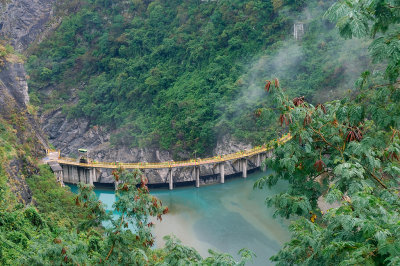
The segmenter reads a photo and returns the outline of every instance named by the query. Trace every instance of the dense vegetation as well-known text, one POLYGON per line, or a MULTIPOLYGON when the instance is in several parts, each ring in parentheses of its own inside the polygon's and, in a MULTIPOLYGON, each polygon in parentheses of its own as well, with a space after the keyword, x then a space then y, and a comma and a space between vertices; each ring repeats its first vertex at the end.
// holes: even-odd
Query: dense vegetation
POLYGON ((0 116, 0 265, 15 265, 18 259, 31 256, 27 248, 43 241, 50 241, 63 230, 68 230, 75 227, 86 214, 85 210, 78 210, 72 203, 74 198, 73 194, 57 184, 53 174, 47 166, 38 168, 37 163, 34 140, 32 136, 25 138, 27 123, 21 114, 16 111, 4 116, 0 116), (33 194, 32 206, 24 206, 28 203, 19 193, 23 186, 23 179, 27 182, 33 194), (11 177, 12 169, 11 162, 15 166, 19 162, 23 162, 17 174, 21 179, 11 177))
POLYGON ((276 207, 276 214, 295 220, 291 226, 292 238, 272 260, 282 265, 400 265, 400 202, 399 195, 400 173, 400 83, 400 38, 400 1, 374 0, 372 1, 339 1, 330 8, 325 17, 336 21, 341 35, 347 38, 356 37, 369 37, 373 39, 369 49, 374 62, 383 62, 385 67, 382 71, 364 72, 357 83, 358 90, 354 96, 317 105, 310 104, 302 97, 296 97, 291 101, 279 86, 271 86, 270 91, 276 107, 280 110, 281 125, 291 132, 293 139, 281 146, 276 146, 275 157, 268 159, 267 165, 275 170, 274 174, 259 180, 254 187, 274 186, 278 180, 287 180, 290 186, 287 192, 267 199, 268 205, 276 207), (340 206, 330 209, 325 201, 331 203, 335 202, 340 206))
MULTIPOLYGON (((149 220, 152 216, 162 220, 162 215, 168 213, 168 207, 163 206, 159 200, 150 194, 146 185, 147 181, 139 171, 131 173, 119 169, 114 174, 115 178, 121 182, 116 192, 117 200, 114 205, 115 211, 121 214, 114 218, 111 212, 107 212, 89 185, 79 184, 79 195, 72 200, 66 191, 59 193, 65 189, 58 187, 53 187, 51 193, 53 197, 51 201, 38 196, 40 213, 33 207, 24 208, 20 205, 8 211, 4 211, 6 206, 0 204, 0 264, 5 265, 26 264, 39 265, 122 265, 186 265, 190 264, 203 265, 244 265, 253 255, 249 250, 240 250, 241 260, 236 262, 231 255, 210 251, 210 257, 203 259, 196 250, 182 245, 179 240, 172 237, 166 237, 166 244, 164 249, 152 249, 154 238, 150 231, 155 224, 149 220), (58 204, 61 194, 71 202, 64 207, 60 204, 56 213, 61 214, 71 210, 73 215, 68 215, 62 220, 69 220, 72 224, 55 224, 52 219, 48 220, 43 217, 52 217, 53 207, 49 204, 58 204), (79 211, 84 218, 77 221, 79 211), (111 226, 101 227, 104 221, 111 226)), ((40 180, 40 184, 48 187, 55 183, 54 178, 46 175, 35 178, 40 180)))
MULTIPOLYGON (((341 35, 347 38, 356 37, 368 37, 372 40, 369 49, 373 62, 373 71, 365 71, 357 82, 355 91, 346 98, 313 105, 314 99, 308 101, 310 91, 301 90, 306 96, 288 97, 299 91, 295 89, 284 91, 276 78, 266 88, 272 110, 260 103, 255 121, 268 120, 264 113, 278 113, 282 131, 289 131, 294 138, 286 143, 275 147, 275 156, 267 160, 268 166, 275 170, 273 174, 258 181, 256 187, 272 186, 282 179, 289 182, 289 191, 267 199, 268 204, 276 208, 276 214, 295 220, 291 225, 292 238, 272 260, 281 265, 398 265, 400 261, 400 202, 399 198, 400 166, 400 41, 400 2, 396 0, 340 0, 331 7, 326 16, 329 20, 336 21, 341 35), (325 201, 338 203, 339 207, 327 210, 325 201)), ((28 142, 22 144, 17 140, 23 131, 23 121, 11 115, 9 120, 0 119, 0 249, 0 265, 29 264, 99 264, 214 265, 242 265, 253 256, 248 250, 241 250, 241 261, 234 261, 230 255, 211 252, 209 257, 204 259, 194 250, 181 245, 177 239, 169 238, 164 249, 152 249, 151 216, 160 219, 168 210, 159 200, 150 195, 146 185, 146 179, 138 172, 128 173, 121 170, 114 172, 115 179, 119 181, 115 210, 121 214, 116 218, 105 211, 89 186, 81 185, 78 197, 58 185, 47 167, 35 168, 28 142), (5 162, 17 157, 23 159, 32 170, 27 175, 27 180, 34 194, 36 205, 24 207, 10 190, 8 176, 4 168, 5 162), (100 225, 106 221, 110 226, 105 228, 100 225)), ((297 62, 311 71, 312 63, 326 64, 320 54, 316 54, 313 61, 297 62)), ((258 79, 246 74, 241 82, 256 85, 258 79)), ((304 47, 313 46, 312 35, 307 35, 303 41, 304 47)), ((83 2, 89 5, 108 5, 109 1, 83 2)), ((303 90, 310 83, 303 75, 303 82, 297 83, 303 90)), ((81 96, 81 108, 86 107, 90 99, 81 96)), ((91 82, 83 91, 92 90, 94 96, 98 87, 90 87, 91 82)), ((45 58, 33 57, 30 64, 40 62, 45 58)), ((68 93, 68 85, 56 94, 68 93)), ((74 65, 78 57, 89 55, 85 52, 69 63, 74 65)), ((71 108, 71 112, 79 112, 79 106, 71 108)), ((49 80, 42 80, 44 86, 50 85, 49 80)), ((60 58, 60 66, 68 63, 60 58)), ((97 72, 96 80, 101 78, 102 73, 97 72)), ((280 1, 274 1, 276 9, 279 5, 280 1)), ((108 6, 111 13, 115 6, 108 6)), ((73 70, 66 68, 59 73, 73 70)), ((86 9, 82 7, 76 15, 86 9)), ((282 83, 291 84, 289 79, 282 83)), ((333 84, 328 81, 327 88, 333 84)), ((196 70, 204 69, 200 65, 196 70)), ((37 101, 45 99, 40 96, 37 101)))
POLYGON ((76 12, 66 16, 52 36, 33 49, 28 64, 32 102, 45 110, 62 106, 71 117, 88 117, 93 125, 102 125, 117 131, 112 135, 114 144, 145 147, 154 146, 175 151, 195 151, 199 154, 210 151, 219 136, 229 133, 254 144, 259 144, 277 135, 271 114, 263 112, 262 119, 257 119, 256 110, 269 104, 259 94, 264 75, 276 74, 295 91, 319 101, 351 87, 347 84, 358 71, 359 66, 368 64, 361 45, 357 43, 348 44, 345 49, 331 23, 320 23, 323 10, 328 8, 330 1, 310 1, 305 9, 305 1, 261 1, 257 0, 213 1, 141 1, 137 0, 127 1, 81 0, 70 3, 76 12), (306 35, 301 42, 284 42, 292 37, 293 23, 298 20, 306 22, 306 35))

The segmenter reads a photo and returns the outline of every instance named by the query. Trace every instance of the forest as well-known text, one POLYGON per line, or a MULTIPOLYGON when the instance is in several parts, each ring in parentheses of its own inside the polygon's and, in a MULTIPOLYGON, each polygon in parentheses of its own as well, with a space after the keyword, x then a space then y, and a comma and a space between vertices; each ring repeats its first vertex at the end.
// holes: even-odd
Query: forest
MULTIPOLYGON (((64 109, 71 116, 88 115, 95 125, 103 124, 130 136, 117 135, 114 142, 128 141, 130 145, 158 145, 167 149, 197 149, 207 153, 207 148, 217 136, 219 125, 235 135, 255 142, 267 140, 273 134, 290 132, 293 138, 284 144, 276 144, 273 155, 265 163, 273 172, 255 182, 254 189, 268 189, 283 180, 288 183, 288 190, 265 200, 276 214, 290 220, 291 238, 271 260, 278 265, 400 265, 400 201, 399 196, 400 168, 400 0, 347 0, 310 2, 308 12, 321 14, 313 17, 299 49, 293 41, 283 43, 295 19, 286 14, 304 14, 304 1, 229 1, 185 1, 131 1, 114 3, 108 0, 86 1, 72 1, 69 7, 76 12, 67 16, 53 35, 33 49, 27 63, 31 77, 31 101, 47 110, 68 102, 64 109), (258 99, 235 116, 234 103, 253 88, 261 93, 258 99), (282 60, 268 60, 290 54, 291 58, 301 50, 301 55, 293 66, 282 60), (359 64, 339 66, 345 54, 359 64), (324 208, 328 203, 337 203, 337 208, 324 208), (303 69, 292 73, 296 78, 286 73, 296 68, 303 69), (58 90, 49 90, 56 85, 58 90), (271 127, 274 133, 266 132, 271 127)), ((114 179, 120 182, 116 191, 117 200, 113 207, 120 215, 113 217, 96 197, 91 186, 80 184, 78 196, 60 187, 47 166, 39 166, 31 153, 31 144, 18 141, 24 122, 14 115, 12 121, 0 120, 0 158, 3 163, 17 156, 25 159, 24 173, 34 196, 34 204, 25 207, 10 190, 6 172, 0 164, 0 265, 28 264, 95 265, 133 264, 138 265, 245 265, 255 255, 248 249, 239 250, 240 260, 235 260, 232 255, 211 251, 206 259, 174 237, 168 237, 164 248, 153 248, 150 217, 161 219, 170 209, 150 194, 145 177, 139 172, 127 172, 122 169, 113 172, 114 179), (101 225, 107 221, 112 225, 106 228, 101 225)))
POLYGON ((270 112, 256 113, 258 109, 268 106, 268 102, 262 95, 263 78, 273 73, 278 76, 293 95, 300 93, 313 102, 324 101, 345 93, 369 62, 367 56, 367 45, 363 42, 341 40, 333 24, 326 20, 321 24, 323 11, 328 8, 332 1, 222 1, 123 1, 119 2, 82 0, 71 2, 74 12, 65 17, 56 31, 37 46, 32 47, 27 64, 31 103, 41 107, 43 112, 62 107, 70 117, 87 117, 92 126, 101 125, 112 131, 112 144, 134 147, 154 147, 171 151, 176 155, 181 151, 196 152, 200 155, 209 154, 218 139, 227 134, 254 145, 258 145, 278 136, 274 115, 270 112), (304 21, 307 32, 301 41, 293 41, 293 22, 304 21))

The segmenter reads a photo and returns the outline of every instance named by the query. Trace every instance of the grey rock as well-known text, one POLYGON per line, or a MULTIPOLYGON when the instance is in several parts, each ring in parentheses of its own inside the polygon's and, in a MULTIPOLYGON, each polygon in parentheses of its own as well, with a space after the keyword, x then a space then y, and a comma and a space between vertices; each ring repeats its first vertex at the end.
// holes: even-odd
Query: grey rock
MULTIPOLYGON (((39 157, 42 153, 44 149, 48 147, 46 139, 35 117, 27 111, 27 105, 29 101, 27 81, 27 76, 23 64, 16 61, 14 62, 6 62, 4 66, 0 68, 0 117, 12 124, 17 131, 18 143, 23 144, 29 142, 31 146, 33 154, 39 157), (18 118, 19 123, 15 123, 13 116, 18 118)), ((52 5, 55 0, 8 0, 0 4, 0 38, 4 39, 10 43, 18 52, 23 53, 30 43, 32 43, 43 31, 46 24, 52 16, 52 5)), ((8 175, 8 183, 11 189, 20 201, 26 204, 32 203, 32 194, 25 180, 33 173, 28 169, 33 167, 26 165, 22 158, 15 157, 4 166, 8 175), (21 172, 27 172, 27 177, 23 176, 21 172)))
POLYGON ((0 104, 1 102, 0 108, 5 109, 11 100, 19 109, 25 109, 29 100, 28 91, 28 87, 27 83, 25 70, 23 64, 19 63, 14 63, 6 62, 5 66, 1 69, 0 74, 0 104))
POLYGON ((0 36, 11 41, 12 46, 18 51, 22 52, 44 31, 46 24, 51 18, 53 14, 53 5, 56 0, 8 0, 1 6, 0 15, 0 36))

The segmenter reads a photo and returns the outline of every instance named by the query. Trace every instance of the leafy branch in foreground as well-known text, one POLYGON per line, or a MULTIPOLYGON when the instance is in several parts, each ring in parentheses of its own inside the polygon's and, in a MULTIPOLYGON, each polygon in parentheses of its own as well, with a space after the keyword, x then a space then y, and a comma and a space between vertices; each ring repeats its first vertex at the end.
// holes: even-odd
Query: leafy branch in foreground
POLYGON ((399 112, 400 94, 397 87, 384 87, 365 92, 361 91, 355 99, 329 102, 323 105, 313 105, 296 97, 291 102, 279 86, 274 86, 270 91, 286 122, 281 125, 289 130, 293 138, 284 144, 275 146, 274 156, 268 159, 266 163, 274 172, 270 176, 259 179, 254 186, 260 188, 274 185, 280 180, 287 180, 290 186, 286 192, 266 199, 268 204, 276 208, 276 215, 298 218, 290 227, 293 234, 292 238, 276 256, 270 258, 282 265, 293 264, 314 265, 329 264, 339 265, 360 264, 382 264, 397 265, 400 260, 400 246, 396 240, 400 237, 399 211, 400 207, 399 193, 400 171, 400 146, 399 121, 394 117, 386 117, 393 113, 395 117, 399 112), (327 201, 331 203, 335 202, 338 208, 329 210, 330 206, 327 201), (389 104, 380 104, 379 97, 384 97, 389 104), (369 105, 374 102, 374 109, 369 105))
POLYGON ((270 259, 281 265, 384 265, 398 265, 400 261, 400 225, 399 220, 400 203, 399 194, 400 172, 400 88, 398 78, 399 74, 400 50, 399 29, 400 11, 392 6, 398 6, 399 1, 369 0, 353 1, 337 1, 327 13, 327 17, 336 21, 340 32, 344 37, 361 37, 381 35, 369 46, 373 61, 386 63, 385 75, 380 75, 378 70, 372 75, 369 71, 364 72, 357 84, 359 88, 355 96, 314 106, 301 97, 290 99, 278 84, 268 89, 280 113, 280 125, 290 132, 293 138, 284 144, 275 146, 274 157, 267 159, 267 164, 274 172, 270 176, 262 178, 256 182, 255 187, 261 188, 274 185, 280 180, 286 180, 289 184, 288 192, 267 198, 267 203, 276 208, 276 214, 289 218, 297 218, 290 227, 292 238, 279 253, 270 259))

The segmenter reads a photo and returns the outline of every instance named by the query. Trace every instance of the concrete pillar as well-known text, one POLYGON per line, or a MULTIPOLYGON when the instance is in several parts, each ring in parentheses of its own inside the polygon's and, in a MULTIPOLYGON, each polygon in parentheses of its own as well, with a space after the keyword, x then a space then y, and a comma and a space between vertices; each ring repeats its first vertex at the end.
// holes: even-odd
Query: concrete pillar
POLYGON ((79 167, 76 167, 77 174, 77 178, 78 182, 82 182, 81 177, 81 170, 83 170, 79 167))
POLYGON ((97 181, 96 172, 96 168, 93 167, 92 170, 93 168, 92 172, 93 170, 93 182, 96 182, 97 181))
POLYGON ((64 182, 64 167, 62 167, 63 170, 61 171, 60 176, 60 183, 63 188, 65 186, 64 182))
POLYGON ((72 166, 68 166, 68 175, 67 179, 68 177, 68 182, 73 183, 72 174, 72 166))
POLYGON ((169 171, 169 189, 172 190, 173 190, 173 179, 172 172, 172 168, 170 168, 169 171))
POLYGON ((92 187, 93 186, 94 174, 94 172, 95 168, 89 168, 89 183, 92 187))
POLYGON ((259 167, 261 167, 261 155, 259 154, 257 154, 256 162, 256 166, 259 167))
POLYGON ((195 166, 194 172, 195 172, 196 188, 199 188, 200 186, 200 179, 199 181, 200 173, 200 166, 195 166))
POLYGON ((225 179, 224 162, 220 163, 219 165, 220 181, 222 183, 224 183, 225 179))
POLYGON ((114 183, 115 187, 115 192, 118 188, 119 181, 115 181, 114 183))
MULTIPOLYGON (((70 179, 70 166, 66 165, 65 166, 65 172, 63 171, 65 173, 64 176, 64 182, 65 180, 66 178, 68 183, 70 179)), ((64 167, 63 168, 64 170, 64 167)))
POLYGON ((76 166, 72 166, 71 169, 71 181, 72 179, 74 184, 75 182, 75 184, 79 183, 79 181, 78 168, 76 166))
POLYGON ((242 169, 243 173, 243 178, 247 178, 247 160, 245 157, 242 161, 242 167, 243 171, 242 169))

